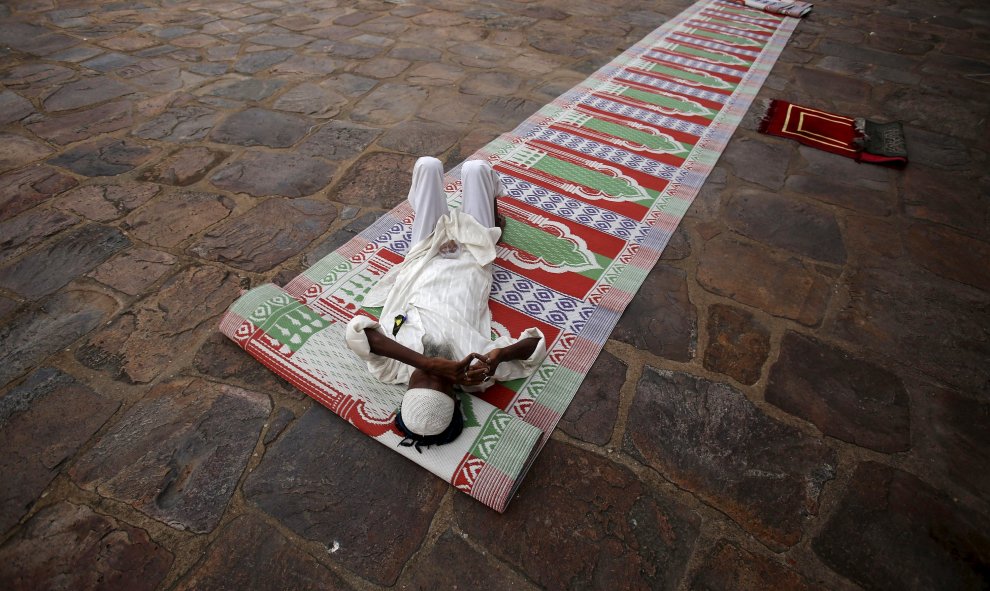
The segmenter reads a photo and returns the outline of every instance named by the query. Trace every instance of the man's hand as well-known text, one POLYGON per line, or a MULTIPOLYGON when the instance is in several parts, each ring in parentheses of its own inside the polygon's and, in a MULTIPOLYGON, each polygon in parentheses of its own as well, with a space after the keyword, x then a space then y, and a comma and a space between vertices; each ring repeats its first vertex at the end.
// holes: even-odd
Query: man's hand
POLYGON ((449 380, 455 384, 464 385, 474 385, 481 384, 491 373, 484 357, 477 353, 472 353, 460 361, 455 361, 439 358, 431 358, 425 371, 449 380), (475 361, 479 362, 472 365, 475 361))
POLYGON ((510 361, 530 358, 539 343, 540 339, 536 337, 530 337, 516 342, 504 348, 495 348, 479 358, 484 361, 488 368, 488 374, 486 377, 494 375, 501 362, 510 361))

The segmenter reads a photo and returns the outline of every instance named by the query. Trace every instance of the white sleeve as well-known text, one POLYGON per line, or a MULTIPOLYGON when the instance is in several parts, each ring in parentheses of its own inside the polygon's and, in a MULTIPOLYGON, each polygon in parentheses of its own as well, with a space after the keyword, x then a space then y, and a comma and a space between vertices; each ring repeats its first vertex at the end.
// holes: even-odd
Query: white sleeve
POLYGON ((510 361, 499 364, 494 377, 498 381, 506 381, 527 376, 533 373, 545 358, 547 353, 545 335, 537 328, 533 327, 525 330, 518 338, 504 337, 497 339, 487 350, 499 347, 503 348, 516 342, 537 336, 540 340, 533 353, 526 359, 510 361))
POLYGON ((363 315, 356 315, 348 323, 345 332, 345 340, 348 347, 362 359, 366 361, 370 361, 372 357, 370 345, 364 332, 365 328, 370 328, 375 329, 379 327, 379 323, 363 315))

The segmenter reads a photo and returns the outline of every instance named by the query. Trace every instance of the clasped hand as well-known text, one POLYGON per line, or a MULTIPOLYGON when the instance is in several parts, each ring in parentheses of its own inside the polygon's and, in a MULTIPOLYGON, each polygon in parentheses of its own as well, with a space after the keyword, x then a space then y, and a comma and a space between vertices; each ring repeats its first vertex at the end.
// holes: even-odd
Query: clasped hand
POLYGON ((475 353, 470 354, 460 361, 455 361, 438 358, 433 358, 430 372, 445 378, 459 385, 477 385, 481 384, 494 375, 500 361, 501 349, 494 349, 486 355, 475 353))

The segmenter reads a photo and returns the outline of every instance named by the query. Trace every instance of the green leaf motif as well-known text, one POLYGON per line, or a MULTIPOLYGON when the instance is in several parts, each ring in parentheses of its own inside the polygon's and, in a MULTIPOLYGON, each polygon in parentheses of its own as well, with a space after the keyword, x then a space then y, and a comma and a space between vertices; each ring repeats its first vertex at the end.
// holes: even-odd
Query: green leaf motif
POLYGON ((568 268, 576 272, 601 268, 594 256, 579 244, 577 239, 573 237, 566 231, 566 227, 553 229, 566 235, 559 236, 518 221, 510 217, 506 217, 505 241, 513 246, 530 253, 533 257, 541 260, 551 267, 568 268))
POLYGON ((477 417, 473 407, 474 403, 474 398, 471 394, 465 393, 460 393, 461 409, 464 416, 464 428, 478 427, 482 426, 477 417))
POLYGON ((667 135, 655 135, 625 126, 593 118, 587 121, 583 126, 602 133, 627 140, 645 147, 653 151, 674 154, 684 153, 688 151, 683 144, 677 142, 667 135))
POLYGON ((693 101, 685 99, 682 100, 661 94, 652 93, 633 88, 629 88, 622 93, 625 96, 653 104, 674 112, 686 115, 696 115, 708 118, 714 118, 715 112, 693 101))
POLYGON ((633 185, 631 179, 612 176, 565 161, 546 155, 535 164, 534 168, 562 179, 600 191, 608 199, 639 201, 645 199, 650 199, 654 197, 637 185, 633 185))

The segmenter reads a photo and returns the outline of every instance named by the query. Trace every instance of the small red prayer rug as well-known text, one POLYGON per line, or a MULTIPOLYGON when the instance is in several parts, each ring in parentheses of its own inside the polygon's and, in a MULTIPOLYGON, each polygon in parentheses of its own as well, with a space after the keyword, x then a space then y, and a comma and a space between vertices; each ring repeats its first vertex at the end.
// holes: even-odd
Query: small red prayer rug
POLYGON ((808 146, 864 162, 901 166, 908 162, 902 126, 899 122, 877 123, 860 118, 856 119, 790 103, 780 100, 773 100, 760 124, 759 131, 771 135, 793 139, 808 146))

